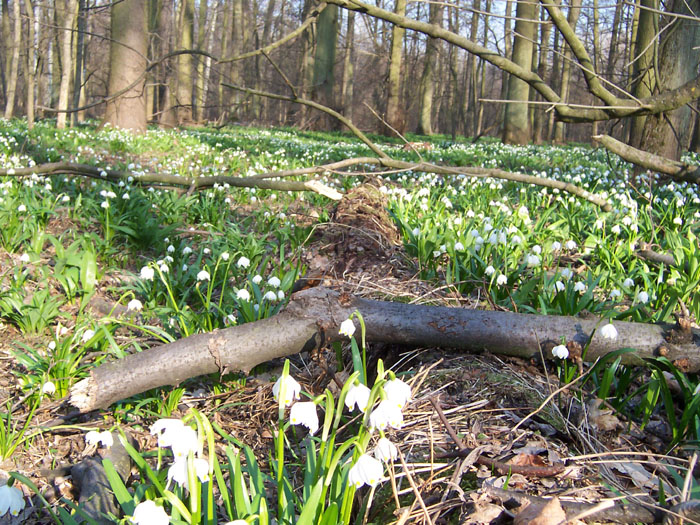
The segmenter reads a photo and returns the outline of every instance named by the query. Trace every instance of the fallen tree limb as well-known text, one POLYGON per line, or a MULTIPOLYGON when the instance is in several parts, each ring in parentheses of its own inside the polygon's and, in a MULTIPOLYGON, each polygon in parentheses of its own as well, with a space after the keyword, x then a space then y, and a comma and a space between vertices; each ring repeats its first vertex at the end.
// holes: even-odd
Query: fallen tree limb
MULTIPOLYGON (((155 387, 178 384, 188 378, 211 373, 248 372, 256 365, 276 358, 314 349, 343 338, 338 334, 339 324, 357 310, 365 319, 367 341, 395 343, 403 345, 451 348, 475 352, 487 350, 493 353, 528 358, 548 353, 549 347, 560 344, 562 336, 586 346, 599 323, 595 320, 417 305, 363 299, 319 287, 295 293, 286 308, 279 314, 267 319, 205 334, 198 334, 163 346, 152 348, 94 368, 88 377, 71 388, 70 403, 83 412, 103 408, 117 401, 155 387)), ((675 343, 668 342, 673 326, 615 322, 619 337, 612 341, 596 334, 590 342, 585 358, 590 362, 618 348, 634 348, 636 352, 622 355, 625 364, 641 364, 644 358, 664 355, 685 371, 700 371, 700 351, 697 334, 690 334, 689 342, 675 343)))
POLYGON ((210 188, 216 184, 221 185, 227 184, 236 187, 253 187, 257 188, 284 191, 313 191, 334 200, 342 199, 342 194, 316 180, 306 181, 283 181, 244 177, 221 176, 185 177, 176 175, 151 173, 135 174, 128 172, 110 169, 103 169, 89 165, 66 162, 58 162, 37 165, 32 167, 20 168, 0 169, 0 176, 28 176, 33 174, 44 175, 70 174, 114 182, 131 178, 134 182, 142 184, 159 184, 172 186, 187 187, 190 192, 210 188))
POLYGON ((616 154, 623 159, 640 167, 671 176, 674 180, 691 182, 696 184, 700 184, 700 166, 692 165, 680 162, 635 148, 607 135, 596 135, 591 138, 603 146, 612 153, 616 154))

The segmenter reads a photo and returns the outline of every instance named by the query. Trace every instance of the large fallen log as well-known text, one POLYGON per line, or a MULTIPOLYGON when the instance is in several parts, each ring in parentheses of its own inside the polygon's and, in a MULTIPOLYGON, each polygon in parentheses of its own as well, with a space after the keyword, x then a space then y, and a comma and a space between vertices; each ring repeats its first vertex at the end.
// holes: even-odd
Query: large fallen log
POLYGON ((591 361, 619 348, 632 348, 636 351, 622 356, 626 364, 641 364, 643 359, 663 355, 685 371, 700 371, 700 347, 698 334, 688 330, 680 335, 673 325, 660 325, 614 322, 618 335, 614 340, 603 338, 596 330, 601 320, 463 309, 369 300, 319 287, 294 293, 288 306, 279 314, 267 319, 205 334, 198 334, 163 346, 155 347, 97 367, 71 389, 70 403, 82 411, 104 408, 117 401, 155 387, 178 384, 188 378, 211 373, 248 372, 255 366, 272 359, 314 349, 343 338, 338 332, 340 324, 355 311, 362 313, 366 326, 366 340, 414 346, 431 346, 475 352, 489 351, 493 353, 527 358, 539 355, 565 339, 589 347, 584 359, 591 361))

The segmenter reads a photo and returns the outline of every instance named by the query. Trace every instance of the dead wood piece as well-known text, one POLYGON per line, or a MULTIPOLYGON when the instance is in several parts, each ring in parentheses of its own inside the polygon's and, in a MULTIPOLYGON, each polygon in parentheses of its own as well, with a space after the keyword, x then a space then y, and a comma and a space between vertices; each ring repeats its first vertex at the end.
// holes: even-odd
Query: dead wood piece
POLYGON ((285 310, 271 318, 205 334, 199 334, 98 366, 90 374, 71 389, 70 404, 83 411, 106 407, 119 400, 162 385, 177 385, 187 378, 224 371, 248 371, 258 364, 302 351, 314 350, 327 343, 344 338, 338 333, 339 325, 357 310, 363 315, 366 327, 366 340, 410 346, 438 347, 480 352, 488 349, 491 353, 537 359, 542 349, 559 344, 562 336, 588 347, 586 359, 591 362, 619 348, 634 348, 636 352, 622 355, 623 363, 635 365, 656 356, 662 347, 667 359, 683 365, 685 371, 700 371, 700 349, 696 330, 691 341, 679 343, 667 341, 674 325, 657 325, 615 321, 618 337, 612 341, 594 333, 600 324, 599 320, 557 316, 545 316, 409 304, 370 300, 336 292, 324 287, 315 287, 295 293, 285 310))

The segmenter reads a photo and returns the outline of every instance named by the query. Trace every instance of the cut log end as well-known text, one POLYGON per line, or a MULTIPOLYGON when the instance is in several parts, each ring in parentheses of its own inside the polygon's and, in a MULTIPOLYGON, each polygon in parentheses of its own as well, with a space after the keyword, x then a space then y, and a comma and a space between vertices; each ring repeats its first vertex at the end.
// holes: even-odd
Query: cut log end
POLYGON ((72 387, 70 394, 69 403, 82 412, 85 412, 91 410, 95 401, 93 398, 95 389, 95 380, 90 376, 80 381, 72 387))

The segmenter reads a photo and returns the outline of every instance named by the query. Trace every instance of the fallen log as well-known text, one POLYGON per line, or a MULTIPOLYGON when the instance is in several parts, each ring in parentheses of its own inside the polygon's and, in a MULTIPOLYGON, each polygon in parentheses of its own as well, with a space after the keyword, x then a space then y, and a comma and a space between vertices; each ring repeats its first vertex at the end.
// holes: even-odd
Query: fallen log
POLYGON ((413 346, 431 346, 474 352, 488 351, 497 354, 528 358, 546 354, 564 338, 588 348, 585 359, 591 361, 619 348, 634 348, 635 352, 624 354, 623 363, 640 365, 644 359, 664 355, 684 371, 700 371, 700 335, 696 330, 678 338, 675 326, 619 322, 614 322, 618 335, 613 341, 595 332, 601 320, 417 305, 364 299, 320 287, 295 292, 286 308, 277 315, 267 319, 205 334, 199 334, 168 344, 130 355, 123 359, 99 365, 71 389, 70 403, 83 412, 106 407, 117 401, 159 386, 177 385, 188 378, 211 373, 248 372, 255 366, 272 359, 314 349, 343 338, 338 332, 340 324, 355 311, 362 313, 366 326, 366 340, 413 346))

